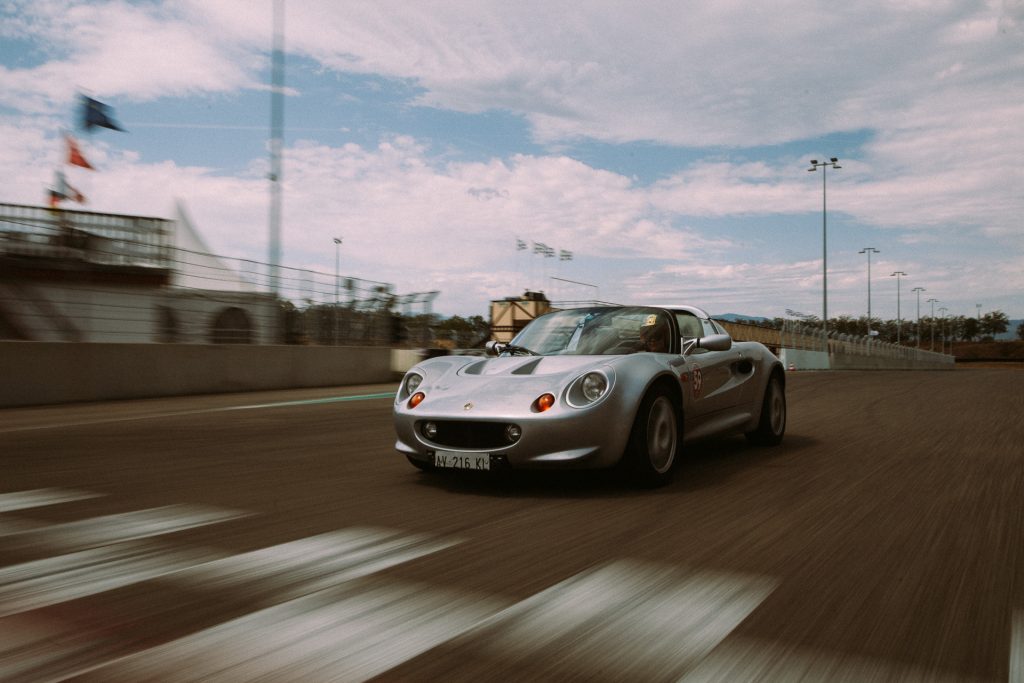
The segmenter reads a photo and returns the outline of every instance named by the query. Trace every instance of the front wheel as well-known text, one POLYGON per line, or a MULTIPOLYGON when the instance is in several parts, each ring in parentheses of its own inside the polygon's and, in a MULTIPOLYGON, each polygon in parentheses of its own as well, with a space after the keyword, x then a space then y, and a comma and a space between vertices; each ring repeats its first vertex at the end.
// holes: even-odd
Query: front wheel
POLYGON ((785 433, 786 421, 786 402, 784 389, 781 380, 777 374, 773 374, 769 380, 765 390, 759 423, 756 429, 746 433, 747 441, 760 446, 774 446, 780 444, 785 433))
POLYGON ((670 483, 679 450, 679 419, 677 407, 665 390, 655 390, 648 394, 641 403, 634 422, 627 448, 626 458, 634 479, 638 484, 648 487, 661 486, 670 483))

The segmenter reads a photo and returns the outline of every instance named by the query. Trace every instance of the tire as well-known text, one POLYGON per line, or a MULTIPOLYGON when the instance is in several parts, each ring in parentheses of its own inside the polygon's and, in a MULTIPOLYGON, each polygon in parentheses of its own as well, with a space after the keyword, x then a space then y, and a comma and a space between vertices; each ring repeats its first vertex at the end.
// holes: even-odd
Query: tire
POLYGON ((671 481, 680 451, 680 419, 679 408, 665 389, 654 389, 646 395, 640 405, 630 434, 625 460, 634 481, 640 486, 651 488, 665 485, 671 481))
POLYGON ((760 446, 775 446, 781 443, 785 432, 787 412, 784 387, 781 380, 777 374, 773 374, 768 381, 763 398, 759 423, 756 429, 745 434, 750 443, 760 446))
POLYGON ((429 462, 420 460, 406 454, 406 457, 410 464, 422 471, 431 471, 434 469, 432 464, 429 462))

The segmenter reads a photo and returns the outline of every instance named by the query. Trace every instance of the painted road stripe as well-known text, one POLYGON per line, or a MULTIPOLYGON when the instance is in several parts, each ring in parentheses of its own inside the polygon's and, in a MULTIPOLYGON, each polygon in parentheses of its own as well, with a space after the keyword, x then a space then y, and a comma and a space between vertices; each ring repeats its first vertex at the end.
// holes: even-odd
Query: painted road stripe
POLYGON ((689 571, 672 566, 624 559, 580 574, 517 604, 463 635, 458 642, 494 662, 494 669, 501 670, 501 661, 547 661, 549 668, 528 673, 544 680, 572 679, 591 680, 670 680, 692 668, 734 629, 772 592, 776 582, 760 577, 702 571, 689 571))
POLYGON ((98 497, 103 495, 84 491, 48 488, 37 489, 0 494, 0 513, 3 513, 33 508, 98 497))
MULTIPOLYGON (((11 566, 0 569, 0 618, 73 600, 153 579, 205 562, 223 557, 223 553, 204 550, 176 550, 147 540, 126 542, 11 566)), ((0 641, 0 661, 7 656, 0 641)))
POLYGON ((260 409, 368 400, 391 399, 395 396, 395 392, 391 392, 333 397, 314 399, 258 404, 156 413, 144 415, 93 419, 49 424, 4 428, 0 426, 0 434, 16 432, 66 428, 92 425, 166 418, 242 410, 260 409))
MULTIPOLYGON (((723 681, 734 683, 790 683, 795 680, 810 683, 854 683, 878 681, 896 681, 910 683, 980 683, 989 679, 968 678, 958 674, 858 656, 805 650, 782 644, 746 638, 732 638, 722 644, 694 669, 680 679, 678 683, 717 683, 723 681)), ((1010 682, 1015 682, 1011 671, 1010 682)))
POLYGON ((175 584, 189 584, 193 589, 212 590, 230 590, 244 584, 249 594, 267 596, 278 602, 364 576, 447 548, 462 542, 457 539, 441 538, 374 528, 354 528, 329 533, 225 558, 178 573, 173 578, 175 584))
POLYGON ((242 683, 255 680, 294 681, 340 680, 352 683, 366 681, 446 641, 502 608, 505 604, 486 597, 407 582, 358 579, 339 588, 301 597, 124 659, 99 669, 96 673, 105 681, 158 680, 168 682, 199 680, 242 683))
POLYGON ((225 411, 258 409, 334 403, 343 402, 382 399, 392 399, 396 394, 392 392, 350 396, 331 397, 318 399, 311 399, 290 401, 273 403, 236 406, 217 409, 225 411))
POLYGON ((1009 683, 1024 683, 1024 611, 1015 611, 1012 616, 1009 671, 1009 683))
POLYGON ((247 512, 192 505, 173 505, 98 517, 11 533, 0 533, 6 550, 42 548, 55 549, 63 554, 90 548, 171 533, 249 516, 247 512))
MULTIPOLYGON (((198 557, 186 555, 142 558, 132 566, 120 566, 138 579, 147 570, 173 590, 179 587, 224 598, 241 593, 257 612, 196 634, 126 661, 143 661, 146 667, 155 667, 158 680, 199 679, 204 661, 216 663, 215 669, 244 651, 246 661, 275 650, 283 659, 253 665, 271 670, 285 660, 304 664, 311 639, 330 624, 336 624, 322 647, 336 654, 339 640, 348 637, 358 651, 381 639, 381 620, 389 613, 397 615, 397 636, 405 640, 398 646, 379 641, 369 657, 371 668, 405 651, 404 659, 449 637, 451 624, 471 625, 505 605, 494 606, 473 596, 444 595, 423 598, 424 589, 395 589, 385 582, 385 588, 366 579, 372 573, 448 547, 459 541, 373 528, 356 528, 325 534, 225 558, 184 567, 198 557), (160 652, 182 649, 197 656, 185 669, 175 655, 159 660, 160 652), (429 629, 416 621, 423 613, 433 620, 429 629)), ((36 622, 31 612, 0 620, 0 681, 22 676, 27 680, 59 680, 106 666, 111 660, 110 635, 76 632, 72 625, 36 622)), ((37 569, 61 571, 61 565, 89 561, 84 555, 47 565, 21 566, 14 580, 27 581, 37 569)), ((61 588, 66 592, 119 579, 115 572, 91 576, 84 566, 79 585, 61 588)), ((346 672, 359 657, 369 656, 357 652, 342 663, 346 672)), ((113 680, 118 668, 110 676, 104 668, 102 680, 113 680)), ((102 564, 104 557, 98 552, 91 557, 102 564)), ((138 680, 131 673, 121 680, 138 680)), ((38 589, 54 588, 42 582, 38 589)), ((247 676, 233 680, 252 680, 247 676)))

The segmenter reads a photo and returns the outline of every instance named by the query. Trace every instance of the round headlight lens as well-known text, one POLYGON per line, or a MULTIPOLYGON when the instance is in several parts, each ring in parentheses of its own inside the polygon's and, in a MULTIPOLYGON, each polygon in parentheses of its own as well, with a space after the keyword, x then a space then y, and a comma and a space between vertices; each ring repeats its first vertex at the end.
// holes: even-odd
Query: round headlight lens
POLYGON ((433 440, 437 435, 438 428, 436 423, 432 422, 426 422, 423 426, 423 433, 426 438, 433 440))
POLYGON ((413 394, 422 382, 423 378, 421 375, 413 373, 406 378, 406 384, 405 389, 408 394, 413 394))
POLYGON ((593 372, 585 375, 581 384, 581 388, 583 395, 588 401, 592 402, 597 400, 606 392, 608 385, 607 379, 600 373, 593 372))

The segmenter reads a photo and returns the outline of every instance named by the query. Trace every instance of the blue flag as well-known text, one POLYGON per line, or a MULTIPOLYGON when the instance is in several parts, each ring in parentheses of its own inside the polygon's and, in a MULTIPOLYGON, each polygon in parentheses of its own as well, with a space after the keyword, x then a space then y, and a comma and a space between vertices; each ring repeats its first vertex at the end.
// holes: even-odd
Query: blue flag
POLYGON ((81 99, 81 127, 87 131, 95 127, 101 127, 124 132, 124 130, 112 117, 112 111, 109 106, 82 94, 81 99))

